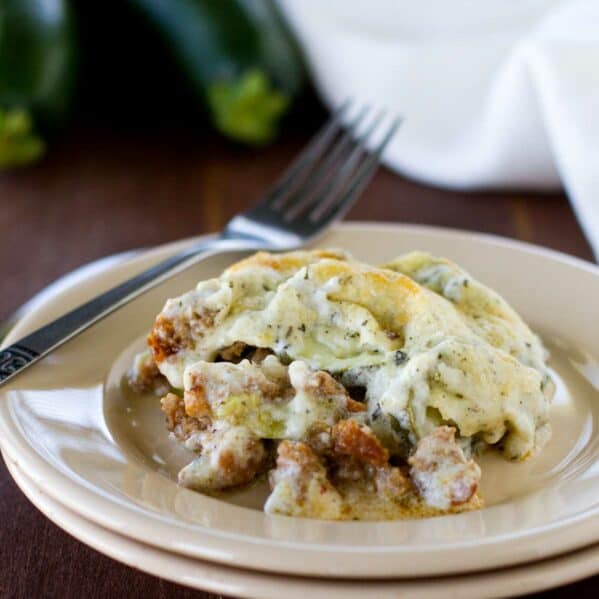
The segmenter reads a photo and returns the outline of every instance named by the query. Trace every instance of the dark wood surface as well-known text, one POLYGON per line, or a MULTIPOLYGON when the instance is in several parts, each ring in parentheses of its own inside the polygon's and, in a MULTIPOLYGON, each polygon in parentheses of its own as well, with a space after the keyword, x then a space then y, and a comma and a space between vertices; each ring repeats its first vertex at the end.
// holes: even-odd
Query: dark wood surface
MULTIPOLYGON (((137 133, 120 134, 95 127, 78 127, 56 146, 47 160, 37 167, 0 176, 0 217, 2 292, 0 296, 0 321, 48 283, 83 263, 112 253, 156 244, 220 228, 232 214, 249 205, 298 151, 316 125, 314 118, 302 130, 290 131, 273 147, 255 152, 232 146, 210 136, 176 133, 145 135, 137 133)), ((180 587, 131 569, 81 544, 46 519, 24 498, 0 462, 0 597, 114 598, 126 597, 163 598, 206 598, 210 595, 180 587)), ((528 193, 469 193, 445 191, 419 185, 383 169, 348 218, 396 222, 422 223, 488 232, 525 240, 592 260, 592 253, 563 194, 535 195, 528 193)), ((599 597, 599 577, 594 578, 538 595, 542 597, 570 596, 599 597)))

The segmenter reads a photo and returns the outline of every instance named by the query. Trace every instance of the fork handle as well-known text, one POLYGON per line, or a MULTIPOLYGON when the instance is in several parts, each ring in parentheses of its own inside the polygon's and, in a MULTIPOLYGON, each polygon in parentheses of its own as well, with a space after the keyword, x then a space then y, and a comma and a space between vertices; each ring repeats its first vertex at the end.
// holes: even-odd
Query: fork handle
POLYGON ((85 303, 19 340, 13 344, 0 350, 0 386, 53 350, 138 296, 196 262, 208 252, 221 249, 244 249, 248 244, 242 247, 220 237, 200 242, 166 259, 85 303))

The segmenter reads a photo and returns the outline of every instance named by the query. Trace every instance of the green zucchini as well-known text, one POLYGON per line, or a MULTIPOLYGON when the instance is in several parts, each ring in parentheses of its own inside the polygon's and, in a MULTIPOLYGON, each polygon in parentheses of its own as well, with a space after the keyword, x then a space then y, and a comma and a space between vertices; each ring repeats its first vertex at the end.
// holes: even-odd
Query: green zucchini
POLYGON ((66 0, 1 0, 0 5, 0 168, 16 166, 36 160, 43 153, 44 143, 40 136, 58 125, 66 116, 73 88, 75 53, 75 42, 71 12, 66 0))
POLYGON ((213 125, 226 136, 245 143, 256 145, 267 143, 276 135, 279 121, 301 90, 305 79, 304 67, 297 48, 269 0, 129 0, 145 16, 159 33, 193 89, 206 107, 213 125))

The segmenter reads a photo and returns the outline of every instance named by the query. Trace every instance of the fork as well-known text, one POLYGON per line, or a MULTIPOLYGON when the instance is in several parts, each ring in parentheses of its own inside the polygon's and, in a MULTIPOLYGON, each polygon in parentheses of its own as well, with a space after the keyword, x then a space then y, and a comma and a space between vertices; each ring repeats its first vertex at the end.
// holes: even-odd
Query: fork
POLYGON ((384 149, 392 138, 400 124, 400 119, 387 120, 383 111, 373 116, 371 108, 363 107, 352 117, 348 126, 344 127, 344 120, 355 110, 350 101, 339 108, 256 206, 230 220, 219 235, 196 242, 185 249, 85 303, 0 351, 0 385, 125 304, 208 255, 221 251, 254 250, 289 250, 301 247, 323 232, 346 213, 374 175, 384 149), (367 150, 367 145, 374 144, 372 151, 367 150))

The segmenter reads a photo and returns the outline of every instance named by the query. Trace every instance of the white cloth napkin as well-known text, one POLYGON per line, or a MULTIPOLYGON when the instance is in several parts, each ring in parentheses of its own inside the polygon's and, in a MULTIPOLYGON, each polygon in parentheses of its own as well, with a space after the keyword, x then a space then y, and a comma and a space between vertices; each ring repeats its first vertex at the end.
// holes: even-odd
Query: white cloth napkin
POLYGON ((305 51, 318 90, 327 105, 336 106, 348 97, 363 98, 393 108, 405 117, 402 127, 385 156, 386 165, 408 176, 437 185, 455 188, 523 188, 550 190, 564 186, 595 252, 599 257, 599 0, 278 0, 305 51))

